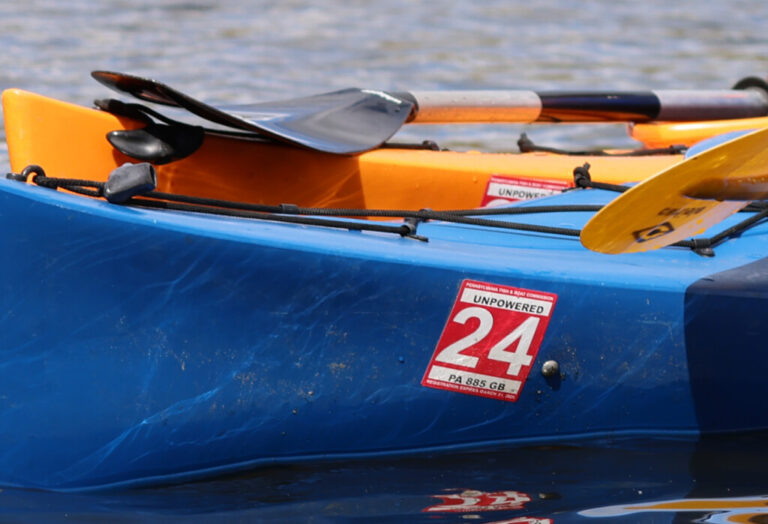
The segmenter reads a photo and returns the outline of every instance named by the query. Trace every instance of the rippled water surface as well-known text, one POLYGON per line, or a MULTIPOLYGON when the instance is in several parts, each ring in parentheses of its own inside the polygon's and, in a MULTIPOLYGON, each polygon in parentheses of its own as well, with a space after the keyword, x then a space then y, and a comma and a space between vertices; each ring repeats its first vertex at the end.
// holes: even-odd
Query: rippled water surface
MULTIPOLYGON (((316 2, 292 0, 273 2, 182 0, 97 1, 93 0, 0 2, 0 42, 3 48, 0 87, 20 87, 85 105, 109 92, 87 75, 93 69, 117 70, 153 77, 210 102, 247 102, 276 100, 352 86, 402 90, 453 88, 520 88, 537 90, 568 88, 636 89, 641 88, 727 88, 744 76, 768 73, 768 6, 760 0, 741 0, 703 3, 695 0, 633 2, 544 0, 533 2, 498 0, 478 2, 397 0, 381 2, 355 0, 316 2)), ((404 135, 439 139, 447 145, 499 150, 514 149, 520 126, 470 126, 443 128, 412 126, 404 135)), ((538 128, 528 131, 533 138, 560 145, 631 145, 621 126, 538 128)))
MULTIPOLYGON (((566 89, 727 88, 743 77, 768 75, 768 5, 764 0, 619 2, 615 0, 460 1, 372 1, 118 0, 0 1, 0 88, 18 87, 85 105, 110 93, 88 76, 93 69, 117 70, 156 78, 210 102, 242 103, 275 100, 352 86, 400 90, 459 88, 566 89)), ((700 444, 672 441, 550 449, 492 450, 482 453, 383 462, 338 464, 262 470, 246 476, 158 489, 94 495, 49 494, 8 489, 0 491, 2 522, 117 521, 171 521, 183 516, 186 521, 471 522, 764 522, 768 483, 761 471, 766 463, 761 439, 751 437, 700 444), (637 511, 623 507, 641 502, 674 501, 683 497, 720 501, 721 508, 706 500, 683 511, 664 509, 637 511), (592 510, 617 505, 625 509, 592 510)), ((631 146, 622 125, 541 127, 503 126, 410 126, 401 135, 410 139, 432 138, 449 147, 512 151, 522 129, 539 142, 564 147, 631 146)), ((2 147, 0 159, 6 165, 8 152, 2 147)))

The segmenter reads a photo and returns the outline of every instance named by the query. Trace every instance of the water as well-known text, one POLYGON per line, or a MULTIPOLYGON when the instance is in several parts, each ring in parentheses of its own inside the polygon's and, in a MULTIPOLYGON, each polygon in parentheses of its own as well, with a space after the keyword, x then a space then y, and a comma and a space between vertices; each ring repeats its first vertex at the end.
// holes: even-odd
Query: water
MULTIPOLYGON (((30 0, 24 3, 7 0, 0 4, 0 66, 0 87, 20 87, 82 104, 112 94, 87 76, 92 69, 126 71, 159 79, 208 101, 242 103, 305 95, 351 86, 384 89, 496 88, 549 89, 572 88, 639 89, 648 88, 728 88, 743 76, 767 74, 766 27, 768 8, 761 0, 712 1, 705 4, 696 0, 630 2, 542 0, 535 2, 497 0, 480 2, 391 0, 387 2, 357 0, 315 2, 297 0, 250 2, 243 0, 108 0, 30 0)), ((521 126, 454 126, 449 129, 413 125, 403 134, 410 138, 434 138, 448 147, 513 150, 521 126)), ((621 125, 528 129, 532 139, 554 145, 632 146, 621 125)))
POLYGON ((0 493, 2 522, 166 522, 183 518, 184 522, 478 522, 501 524, 601 523, 764 522, 768 512, 764 471, 766 434, 712 439, 696 443, 682 440, 618 441, 566 446, 533 447, 484 450, 479 452, 394 459, 265 468, 245 475, 202 482, 113 493, 63 494, 7 489, 0 493), (671 506, 687 504, 686 511, 671 511, 658 502, 671 506))
MULTIPOLYGON (((92 69, 108 69, 154 77, 210 102, 243 103, 306 95, 351 86, 401 90, 460 88, 566 89, 727 88, 742 77, 768 74, 768 7, 763 0, 642 2, 544 0, 535 2, 496 0, 480 2, 391 0, 387 2, 352 0, 341 1, 87 0, 6 0, 0 4, 0 88, 19 87, 80 104, 112 94, 88 77, 92 69)), ((12 489, 0 491, 2 522, 89 522, 184 521, 445 522, 640 522, 765 522, 764 436, 753 434, 698 443, 672 440, 604 442, 571 447, 510 449, 385 461, 339 463, 264 469, 243 476, 175 486, 101 494, 54 494, 12 489), (716 499, 688 503, 689 511, 672 511, 682 503, 672 502, 654 511, 593 510, 600 507, 683 499, 716 499)), ((622 125, 551 127, 509 125, 505 126, 409 126, 399 138, 414 140, 429 138, 456 149, 512 150, 521 130, 540 143, 566 147, 632 146, 622 125)), ((7 165, 7 152, 0 148, 0 162, 7 165)))

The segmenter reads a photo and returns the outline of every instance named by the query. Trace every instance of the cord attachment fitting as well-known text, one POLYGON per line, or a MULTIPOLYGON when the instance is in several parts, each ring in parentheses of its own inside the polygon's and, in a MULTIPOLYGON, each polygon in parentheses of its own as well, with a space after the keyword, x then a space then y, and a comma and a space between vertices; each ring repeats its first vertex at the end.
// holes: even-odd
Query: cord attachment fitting
POLYGON ((429 220, 428 216, 431 214, 432 210, 427 208, 419 210, 419 211, 417 216, 410 216, 405 218, 402 226, 403 232, 400 236, 411 238, 422 241, 428 241, 427 237, 422 236, 417 234, 418 225, 429 220))
POLYGON ((12 180, 27 182, 30 175, 33 174, 32 182, 35 182, 36 177, 46 177, 45 172, 43 168, 38 165, 32 164, 27 166, 23 169, 21 173, 7 173, 5 178, 12 180))
POLYGON ((136 164, 126 163, 111 172, 104 186, 103 195, 110 203, 120 204, 126 202, 134 196, 146 193, 155 189, 157 182, 157 176, 154 167, 148 163, 140 163, 136 164))
POLYGON ((591 175, 589 171, 590 167, 590 163, 584 163, 583 165, 578 167, 574 168, 573 173, 574 186, 578 188, 587 188, 592 187, 592 182, 591 175))

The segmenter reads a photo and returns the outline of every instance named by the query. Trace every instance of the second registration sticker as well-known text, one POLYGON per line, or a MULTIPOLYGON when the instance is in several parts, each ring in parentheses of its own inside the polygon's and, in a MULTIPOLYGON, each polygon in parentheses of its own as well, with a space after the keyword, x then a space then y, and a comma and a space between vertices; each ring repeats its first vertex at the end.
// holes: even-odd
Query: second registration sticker
POLYGON ((446 325, 422 380, 424 386, 508 401, 516 401, 532 367, 542 341, 557 298, 555 294, 469 280, 465 280, 462 284, 446 325))

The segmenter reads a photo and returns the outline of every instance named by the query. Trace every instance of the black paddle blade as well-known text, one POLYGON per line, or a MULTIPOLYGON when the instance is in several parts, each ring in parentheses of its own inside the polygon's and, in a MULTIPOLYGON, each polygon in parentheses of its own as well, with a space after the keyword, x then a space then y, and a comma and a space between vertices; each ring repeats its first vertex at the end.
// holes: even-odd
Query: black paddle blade
POLYGON ((165 85, 156 81, 131 75, 104 71, 92 71, 91 76, 102 84, 119 92, 133 95, 135 97, 145 101, 165 105, 178 106, 174 99, 164 94, 165 85))
POLYGON ((121 73, 94 71, 91 76, 108 87, 137 97, 143 100, 168 105, 176 105, 212 122, 247 131, 265 134, 289 143, 324 152, 339 154, 358 154, 378 147, 395 134, 408 119, 413 108, 413 103, 381 91, 349 89, 313 96, 276 102, 233 106, 213 107, 159 82, 121 73))
POLYGON ((173 126, 184 126, 201 127, 206 134, 219 135, 250 140, 273 141, 273 139, 251 131, 246 131, 214 123, 177 106, 165 106, 161 113, 147 106, 137 103, 128 103, 114 99, 96 99, 93 104, 99 109, 120 116, 124 116, 147 123, 155 123, 155 120, 173 126))

